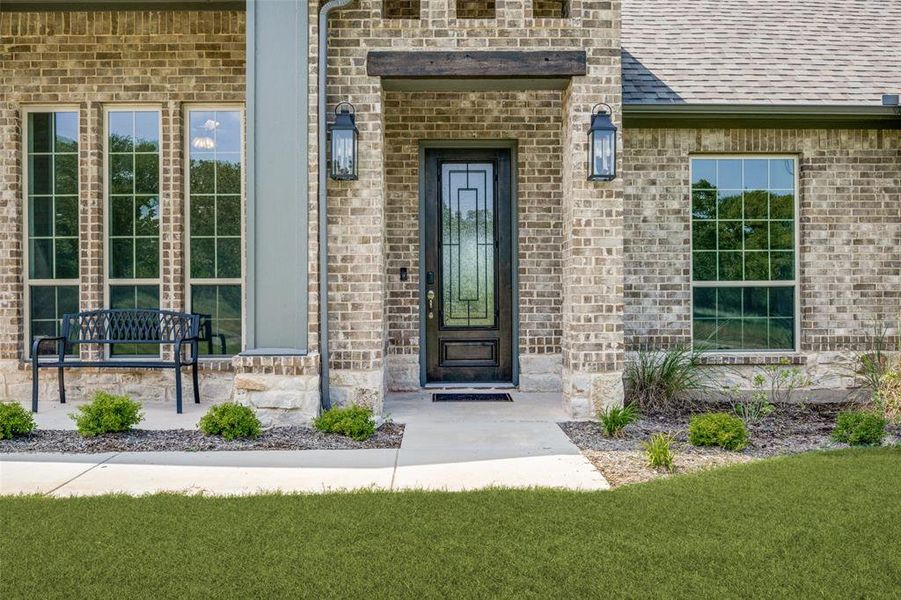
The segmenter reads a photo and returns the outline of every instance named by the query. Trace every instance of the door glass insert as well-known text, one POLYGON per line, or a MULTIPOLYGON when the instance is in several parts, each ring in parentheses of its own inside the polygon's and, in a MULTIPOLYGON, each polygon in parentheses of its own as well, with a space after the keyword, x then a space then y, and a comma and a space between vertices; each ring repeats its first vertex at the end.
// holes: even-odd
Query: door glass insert
POLYGON ((446 327, 492 327, 496 325, 495 282, 495 228, 494 165, 490 163, 444 163, 441 167, 441 276, 443 308, 441 324, 446 327))

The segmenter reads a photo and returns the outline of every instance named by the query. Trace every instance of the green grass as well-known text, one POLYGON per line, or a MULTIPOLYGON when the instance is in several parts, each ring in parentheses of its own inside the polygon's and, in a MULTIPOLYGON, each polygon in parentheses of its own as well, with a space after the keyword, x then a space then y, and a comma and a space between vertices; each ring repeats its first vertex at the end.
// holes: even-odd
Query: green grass
POLYGON ((225 498, 167 495, 139 498, 113 496, 62 500, 30 497, 0 497, 0 598, 193 598, 197 597, 424 598, 584 598, 591 597, 674 598, 894 598, 901 587, 901 448, 836 451, 772 460, 595 493, 492 490, 470 493, 373 493, 225 498))

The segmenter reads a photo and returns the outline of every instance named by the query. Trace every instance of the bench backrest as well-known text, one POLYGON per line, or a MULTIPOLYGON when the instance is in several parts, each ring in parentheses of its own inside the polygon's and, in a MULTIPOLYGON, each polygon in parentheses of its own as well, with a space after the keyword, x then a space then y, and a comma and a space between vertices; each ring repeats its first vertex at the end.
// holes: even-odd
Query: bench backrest
POLYGON ((104 309, 65 314, 62 320, 61 336, 65 337, 68 344, 91 343, 107 344, 116 343, 161 344, 173 343, 186 338, 198 336, 200 316, 195 314, 149 309, 104 309))

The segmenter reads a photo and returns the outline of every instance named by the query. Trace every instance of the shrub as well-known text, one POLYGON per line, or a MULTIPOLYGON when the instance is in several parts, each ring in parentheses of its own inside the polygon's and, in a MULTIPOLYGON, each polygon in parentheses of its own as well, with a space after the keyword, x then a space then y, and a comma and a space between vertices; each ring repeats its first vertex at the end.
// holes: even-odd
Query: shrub
POLYGON ((351 438, 358 441, 368 440, 375 432, 375 423, 371 409, 363 406, 352 405, 345 407, 335 407, 326 411, 314 420, 313 424, 316 429, 325 433, 337 433, 351 438))
POLYGON ((672 435, 665 433, 657 433, 652 435, 648 442, 643 442, 646 457, 648 461, 648 465, 653 468, 662 468, 669 472, 674 471, 674 462, 675 454, 671 447, 674 440, 672 435))
POLYGON ((35 423, 32 414, 19 404, 15 402, 0 402, 0 440, 5 439, 12 439, 13 437, 26 435, 32 432, 35 427, 35 423))
POLYGON ((116 396, 104 391, 97 391, 89 403, 79 407, 77 414, 69 415, 75 422, 79 434, 85 437, 91 437, 106 433, 127 431, 143 419, 143 415, 140 411, 140 404, 134 401, 127 396, 116 396))
POLYGON ((873 397, 875 406, 880 413, 889 421, 897 423, 901 423, 901 366, 900 366, 886 372, 881 381, 878 389, 873 397))
POLYGON ((651 411, 675 407, 681 405, 688 391, 705 387, 706 381, 702 377, 699 369, 701 352, 680 347, 663 352, 640 350, 634 359, 627 363, 625 374, 626 389, 630 399, 641 409, 651 411))
POLYGON ((854 445, 880 445, 885 435, 886 420, 878 414, 864 411, 847 411, 839 414, 832 434, 833 440, 854 445))
POLYGON ((639 419, 641 415, 633 402, 623 407, 616 406, 612 406, 598 412, 598 419, 606 437, 622 437, 624 428, 639 419))
POLYGON ((748 440, 748 434, 745 424, 740 418, 724 413, 708 413, 692 417, 689 426, 689 440, 692 445, 699 446, 717 446, 728 450, 737 451, 747 446, 748 440))
POLYGON ((257 438, 261 432, 261 422, 251 408, 234 403, 222 403, 211 407, 207 413, 200 420, 198 426, 201 431, 208 435, 218 435, 229 441, 241 438, 257 438))

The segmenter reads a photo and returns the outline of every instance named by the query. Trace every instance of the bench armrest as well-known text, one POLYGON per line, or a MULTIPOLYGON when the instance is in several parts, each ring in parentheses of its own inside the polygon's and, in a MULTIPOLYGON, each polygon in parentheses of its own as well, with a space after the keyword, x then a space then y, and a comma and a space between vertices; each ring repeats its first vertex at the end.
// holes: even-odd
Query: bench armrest
POLYGON ((190 360, 193 362, 196 362, 199 356, 196 350, 196 344, 200 340, 199 336, 191 336, 176 341, 176 353, 180 353, 182 346, 187 345, 191 345, 192 348, 190 360))
POLYGON ((39 355, 40 346, 45 343, 53 342, 53 343, 57 344, 57 351, 59 342, 65 343, 66 338, 63 336, 55 336, 53 337, 44 337, 35 339, 32 346, 32 358, 33 362, 37 363, 39 355))

